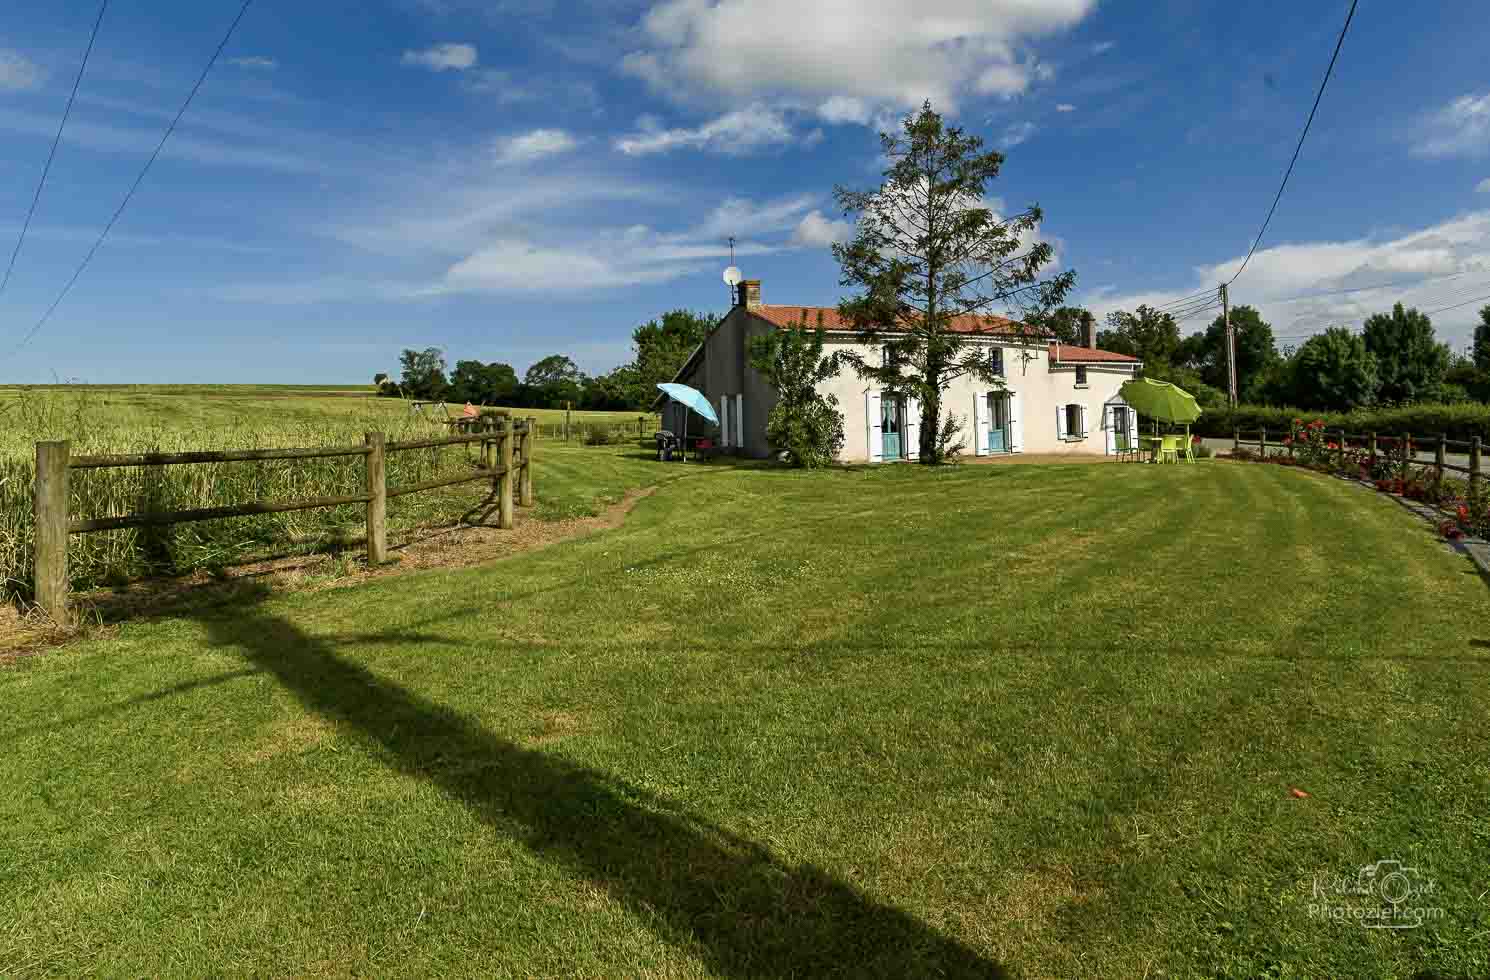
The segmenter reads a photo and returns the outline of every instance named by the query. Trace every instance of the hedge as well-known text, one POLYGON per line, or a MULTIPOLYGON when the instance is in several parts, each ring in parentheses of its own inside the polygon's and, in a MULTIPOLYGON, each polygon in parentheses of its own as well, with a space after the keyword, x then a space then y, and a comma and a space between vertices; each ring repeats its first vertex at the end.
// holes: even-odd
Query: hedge
POLYGON ((1478 434, 1483 440, 1490 441, 1490 405, 1479 403, 1442 404, 1438 403, 1421 403, 1399 407, 1360 409, 1349 412, 1308 412, 1293 408, 1242 404, 1233 411, 1224 407, 1207 410, 1191 428, 1196 434, 1221 438, 1232 437, 1233 431, 1254 432, 1263 427, 1280 434, 1289 432, 1294 418, 1309 421, 1321 418, 1330 430, 1342 429, 1351 434, 1365 434, 1373 431, 1383 435, 1410 433, 1416 436, 1434 436, 1442 433, 1453 439, 1467 440, 1478 434))

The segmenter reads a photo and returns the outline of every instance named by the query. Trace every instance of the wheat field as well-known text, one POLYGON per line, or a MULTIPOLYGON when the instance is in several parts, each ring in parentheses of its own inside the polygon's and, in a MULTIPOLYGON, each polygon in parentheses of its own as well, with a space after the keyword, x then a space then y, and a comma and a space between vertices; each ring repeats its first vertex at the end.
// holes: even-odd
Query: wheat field
MULTIPOLYGON (((241 386, 55 386, 43 388, 0 388, 0 595, 29 593, 33 558, 32 491, 35 441, 67 439, 74 455, 322 447, 360 445, 367 431, 383 431, 391 442, 445 434, 441 413, 412 411, 407 403, 348 389, 241 386)), ((352 506, 72 536, 69 546, 70 574, 75 588, 114 584, 149 575, 209 569, 261 554, 303 551, 357 541, 364 531, 363 508, 352 506)), ((358 493, 363 484, 363 459, 356 457, 84 470, 72 470, 69 512, 73 519, 101 518, 151 510, 173 510, 358 493)), ((388 454, 387 479, 390 487, 420 482, 467 465, 475 448, 459 446, 388 454)), ((462 503, 443 493, 424 493, 390 500, 388 517, 391 530, 458 519, 462 503)), ((600 422, 605 413, 575 413, 576 420, 600 422)), ((523 411, 550 421, 564 413, 523 411)), ((616 423, 634 423, 636 415, 615 415, 616 423)))

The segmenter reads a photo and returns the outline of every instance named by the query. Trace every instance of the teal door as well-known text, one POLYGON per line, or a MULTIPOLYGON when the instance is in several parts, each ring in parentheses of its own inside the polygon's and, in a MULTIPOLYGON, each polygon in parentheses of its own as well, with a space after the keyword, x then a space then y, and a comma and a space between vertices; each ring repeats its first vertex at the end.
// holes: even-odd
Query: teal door
POLYGON ((1001 453, 1009 451, 1009 437, 1008 433, 1009 415, 1009 397, 1007 393, 993 393, 988 396, 989 410, 988 452, 993 453, 1001 453))
POLYGON ((881 402, 882 426, 882 457, 884 461, 898 460, 901 456, 901 416, 898 400, 887 398, 881 402))

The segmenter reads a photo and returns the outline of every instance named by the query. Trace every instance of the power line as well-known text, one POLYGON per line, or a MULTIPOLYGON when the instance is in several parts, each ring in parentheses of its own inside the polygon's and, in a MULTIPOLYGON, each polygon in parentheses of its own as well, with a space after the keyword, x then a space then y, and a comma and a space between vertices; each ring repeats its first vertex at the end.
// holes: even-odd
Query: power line
POLYGON ((1461 270, 1460 272, 1414 280, 1355 287, 1296 295, 1280 299, 1264 301, 1271 305, 1280 305, 1315 298, 1321 298, 1367 291, 1400 287, 1415 287, 1426 283, 1457 278, 1478 270, 1461 270))
POLYGON ((1321 101, 1326 87, 1330 79, 1359 0, 1353 0, 1326 71, 1288 167, 1283 176, 1281 183, 1271 207, 1241 266, 1227 284, 1233 283, 1242 274, 1261 241, 1274 214, 1296 163, 1321 101))
POLYGON ((102 0, 97 17, 90 33, 89 39, 73 86, 52 143, 43 169, 16 244, 9 261, 4 277, 0 281, 0 295, 4 294, 36 210, 57 151, 63 131, 68 121, 88 62, 110 0, 102 0))
POLYGON ((1459 308, 1483 301, 1490 300, 1490 295, 1484 295, 1455 304, 1428 311, 1423 315, 1431 315, 1459 308))
POLYGON ((42 316, 11 353, 19 351, 39 332, 74 286, 124 211, 180 122, 253 2, 253 0, 244 0, 238 13, 159 142, 110 219, 69 280, 42 316))
POLYGON ((1171 307, 1183 305, 1194 300, 1199 297, 1214 296, 1215 292, 1214 288, 1210 288, 1163 304, 1153 308, 1157 311, 1162 311, 1171 307))

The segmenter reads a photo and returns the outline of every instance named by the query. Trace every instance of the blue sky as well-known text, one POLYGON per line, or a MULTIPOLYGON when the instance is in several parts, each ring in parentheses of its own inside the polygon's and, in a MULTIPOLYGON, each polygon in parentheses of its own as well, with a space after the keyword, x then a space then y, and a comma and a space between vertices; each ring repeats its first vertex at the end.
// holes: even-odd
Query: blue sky
MULTIPOLYGON (((237 10, 238 0, 163 0, 111 6, 27 243, 0 306, 0 382, 360 382, 394 366, 400 347, 441 345, 450 357, 527 363, 557 351, 598 372, 626 359, 632 326, 674 306, 723 309, 727 235, 739 238, 737 262, 774 303, 835 304, 842 294, 827 243, 846 228, 830 202, 833 184, 872 187, 878 176, 876 130, 926 97, 1009 156, 991 194, 1010 210, 1038 201, 1062 265, 1078 271, 1077 300, 1098 311, 1172 299, 1212 285, 1239 264, 1274 193, 1344 16, 1347 3, 1098 3, 1091 0, 600 0, 582 5, 534 0, 375 0, 310 3, 258 0, 107 245, 43 331, 13 354, 117 204, 237 10)), ((1259 305, 1282 337, 1295 337, 1405 300, 1430 309, 1490 293, 1490 18, 1466 5, 1406 5, 1364 0, 1292 182, 1260 250, 1233 289, 1233 302, 1259 305), (1384 283, 1403 285, 1297 301, 1294 296, 1384 283)), ((98 8, 91 0, 10 0, 0 11, 0 258, 8 258, 98 8)), ((1479 303, 1434 317, 1441 336, 1462 348, 1479 303)))

